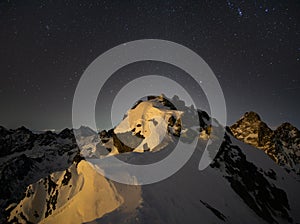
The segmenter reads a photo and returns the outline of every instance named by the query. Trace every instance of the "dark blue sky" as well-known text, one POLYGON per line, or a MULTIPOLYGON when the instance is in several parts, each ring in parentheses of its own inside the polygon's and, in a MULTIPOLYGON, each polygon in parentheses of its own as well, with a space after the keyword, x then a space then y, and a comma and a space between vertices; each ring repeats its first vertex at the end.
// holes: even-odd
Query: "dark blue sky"
MULTIPOLYGON (((129 1, 72 1, 10 1, 0 2, 0 64, 1 68, 0 83, 0 125, 12 128, 24 125, 32 129, 59 129, 71 126, 72 99, 78 81, 84 70, 94 59, 107 50, 119 44, 133 40, 149 38, 170 40, 188 47, 200 55, 209 65, 216 75, 222 87, 227 104, 228 116, 228 123, 231 124, 245 112, 251 110, 258 112, 271 127, 275 127, 286 120, 300 128, 300 108, 299 104, 300 90, 300 54, 299 21, 300 1, 234 1, 230 0, 212 1, 129 1)), ((186 86, 193 85, 189 80, 182 79, 186 86)), ((169 72, 167 67, 162 66, 162 73, 169 72)), ((103 94, 109 96, 113 93, 108 91, 103 94)))

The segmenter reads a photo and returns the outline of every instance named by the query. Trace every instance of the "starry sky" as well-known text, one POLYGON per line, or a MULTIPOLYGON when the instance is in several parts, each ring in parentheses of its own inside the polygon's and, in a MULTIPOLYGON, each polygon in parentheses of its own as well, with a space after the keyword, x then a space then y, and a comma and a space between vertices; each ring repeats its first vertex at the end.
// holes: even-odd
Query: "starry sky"
MULTIPOLYGON (((287 121, 300 128, 300 108, 299 104, 300 90, 300 23, 300 1, 244 1, 224 0, 212 1, 170 0, 128 1, 52 0, 33 1, 1 0, 0 5, 0 103, 0 125, 13 128, 23 125, 33 130, 58 129, 72 126, 72 101, 76 86, 83 72, 92 61, 107 50, 122 43, 139 39, 160 39, 169 40, 184 45, 199 54, 208 64, 214 72, 220 83, 227 103, 228 124, 232 124, 247 111, 256 111, 273 128, 287 121)), ((174 73, 178 80, 188 87, 193 84, 187 79, 181 77, 179 70, 157 63, 141 63, 120 71, 124 80, 137 71, 148 73, 155 70, 164 73, 174 73)), ((117 86, 123 83, 117 79, 107 85, 106 97, 97 104, 97 111, 101 111, 112 97, 117 86)), ((203 108, 207 109, 207 104, 203 102, 203 108)))

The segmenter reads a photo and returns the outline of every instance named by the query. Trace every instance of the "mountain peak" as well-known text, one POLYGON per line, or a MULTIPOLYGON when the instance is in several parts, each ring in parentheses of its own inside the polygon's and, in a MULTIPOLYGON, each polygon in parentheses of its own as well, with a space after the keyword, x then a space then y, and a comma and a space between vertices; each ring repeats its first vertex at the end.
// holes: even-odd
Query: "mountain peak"
POLYGON ((6 128, 0 125, 0 130, 8 130, 6 128))
POLYGON ((18 128, 15 130, 21 132, 31 133, 31 131, 27 128, 24 126, 22 126, 18 128))
POLYGON ((66 128, 62 130, 58 135, 59 136, 62 138, 71 138, 74 134, 73 135, 73 130, 68 128, 66 128))
POLYGON ((196 137, 199 133, 193 129, 195 126, 199 125, 198 130, 208 128, 209 124, 209 116, 204 112, 196 110, 195 108, 186 106, 184 101, 179 99, 176 95, 172 98, 168 98, 162 94, 159 96, 148 96, 143 100, 138 101, 130 110, 128 110, 123 120, 109 133, 105 131, 101 132, 100 137, 104 147, 108 149, 112 154, 130 151, 140 152, 149 151, 158 151, 167 145, 175 143, 183 132, 181 140, 184 139, 188 142, 196 137))
POLYGON ((2 126, 0 126, 0 135, 2 135, 2 136, 7 134, 9 131, 9 130, 2 126))
POLYGON ((253 146, 262 150, 266 153, 277 163, 281 165, 287 166, 295 170, 299 163, 299 156, 300 143, 299 145, 300 138, 300 134, 299 130, 288 122, 283 123, 275 130, 270 129, 267 124, 262 121, 257 113, 253 112, 247 112, 243 117, 230 127, 233 136, 242 141, 253 146))
POLYGON ((294 130, 298 132, 300 131, 294 126, 288 122, 286 122, 282 123, 279 127, 277 127, 276 131, 285 130, 294 130))
POLYGON ((274 131, 274 137, 276 138, 276 142, 278 142, 278 139, 286 143, 283 144, 286 146, 292 146, 292 145, 294 146, 289 148, 294 149, 300 148, 300 131, 295 127, 289 123, 287 122, 286 122, 282 124, 274 131))
POLYGON ((251 111, 247 112, 246 112, 242 118, 242 119, 246 119, 246 120, 254 122, 257 121, 261 121, 261 119, 259 115, 255 112, 251 111))
POLYGON ((76 136, 80 136, 84 137, 96 135, 97 133, 89 127, 87 126, 81 126, 77 129, 74 129, 74 132, 76 136))
POLYGON ((231 131, 236 138, 247 143, 263 150, 266 150, 266 148, 269 148, 271 144, 272 144, 271 139, 273 135, 273 131, 262 121, 260 117, 256 112, 250 111, 251 112, 246 112, 242 118, 241 118, 234 124, 230 127, 231 131))

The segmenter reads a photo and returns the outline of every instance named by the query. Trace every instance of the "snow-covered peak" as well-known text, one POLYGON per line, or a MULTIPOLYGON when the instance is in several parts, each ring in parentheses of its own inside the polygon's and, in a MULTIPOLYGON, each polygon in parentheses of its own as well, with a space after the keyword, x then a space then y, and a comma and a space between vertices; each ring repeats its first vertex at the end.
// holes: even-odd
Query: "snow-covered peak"
POLYGON ((123 201, 122 197, 117 193, 115 189, 106 178, 101 175, 86 161, 81 161, 78 165, 74 164, 64 171, 56 172, 42 179, 35 183, 28 186, 25 195, 26 195, 14 209, 10 211, 10 216, 7 222, 30 223, 82 223, 90 221, 102 216, 107 213, 112 211, 119 207, 123 201))
POLYGON ((103 131, 100 133, 100 137, 103 144, 111 153, 109 154, 116 154, 122 152, 128 152, 133 151, 137 152, 152 151, 157 151, 163 148, 168 144, 174 142, 181 134, 185 133, 186 138, 192 138, 191 133, 193 133, 193 138, 200 134, 200 129, 201 125, 206 127, 209 122, 209 118, 204 115, 202 111, 198 111, 191 107, 185 106, 184 102, 176 98, 170 100, 161 95, 157 97, 151 96, 145 101, 139 101, 127 112, 124 118, 115 128, 108 131, 103 131), (170 103, 175 99, 175 104, 170 103), (198 114, 201 118, 199 121, 198 114), (178 107, 177 109, 174 104, 178 107))

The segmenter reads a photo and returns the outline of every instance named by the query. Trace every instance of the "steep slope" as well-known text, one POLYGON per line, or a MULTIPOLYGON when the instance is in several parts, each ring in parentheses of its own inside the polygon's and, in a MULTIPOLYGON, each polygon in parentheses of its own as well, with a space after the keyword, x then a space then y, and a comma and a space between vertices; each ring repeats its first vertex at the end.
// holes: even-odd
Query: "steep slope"
MULTIPOLYGON (((299 223, 300 217, 298 210, 300 203, 299 199, 294 197, 299 193, 300 184, 296 181, 292 175, 287 173, 259 150, 236 140, 231 140, 228 134, 213 164, 202 172, 197 169, 204 145, 200 141, 193 156, 184 167, 175 174, 167 179, 155 184, 141 186, 142 194, 142 201, 141 205, 138 209, 137 216, 128 218, 124 213, 121 208, 98 219, 90 223, 186 223, 299 223)), ((155 152, 134 153, 134 152, 116 155, 118 158, 124 161, 135 164, 143 164, 161 158, 163 154, 172 149, 167 147, 163 150, 155 152)), ((126 199, 123 204, 126 205, 126 199)))
POLYGON ((262 150, 270 156, 274 161, 280 165, 285 167, 289 170, 295 171, 296 173, 300 173, 300 134, 299 130, 295 127, 288 123, 284 123, 275 130, 270 129, 260 118, 259 115, 254 112, 247 112, 243 117, 230 127, 231 131, 236 138, 246 143, 258 148, 262 150))
POLYGON ((110 212, 119 207, 123 200, 117 193, 114 187, 92 167, 92 165, 84 161, 80 161, 77 168, 75 162, 70 168, 63 171, 54 173, 34 184, 29 185, 26 191, 26 196, 11 212, 8 222, 29 223, 27 222, 36 223, 38 222, 43 223, 81 223, 93 220, 98 217, 102 216, 106 213, 110 212))
MULTIPOLYGON (((3 216, 3 208, 7 207, 9 204, 17 202, 22 198, 27 186, 52 173, 58 171, 66 170, 72 163, 79 150, 74 137, 73 131, 69 129, 64 129, 58 134, 50 131, 35 133, 23 127, 13 130, 9 130, 3 127, 0 127, 0 155, 1 153, 0 162, 0 223, 3 216)), ((80 133, 85 133, 82 141, 86 142, 85 138, 91 138, 89 135, 90 131, 85 128, 77 130, 80 133)))

